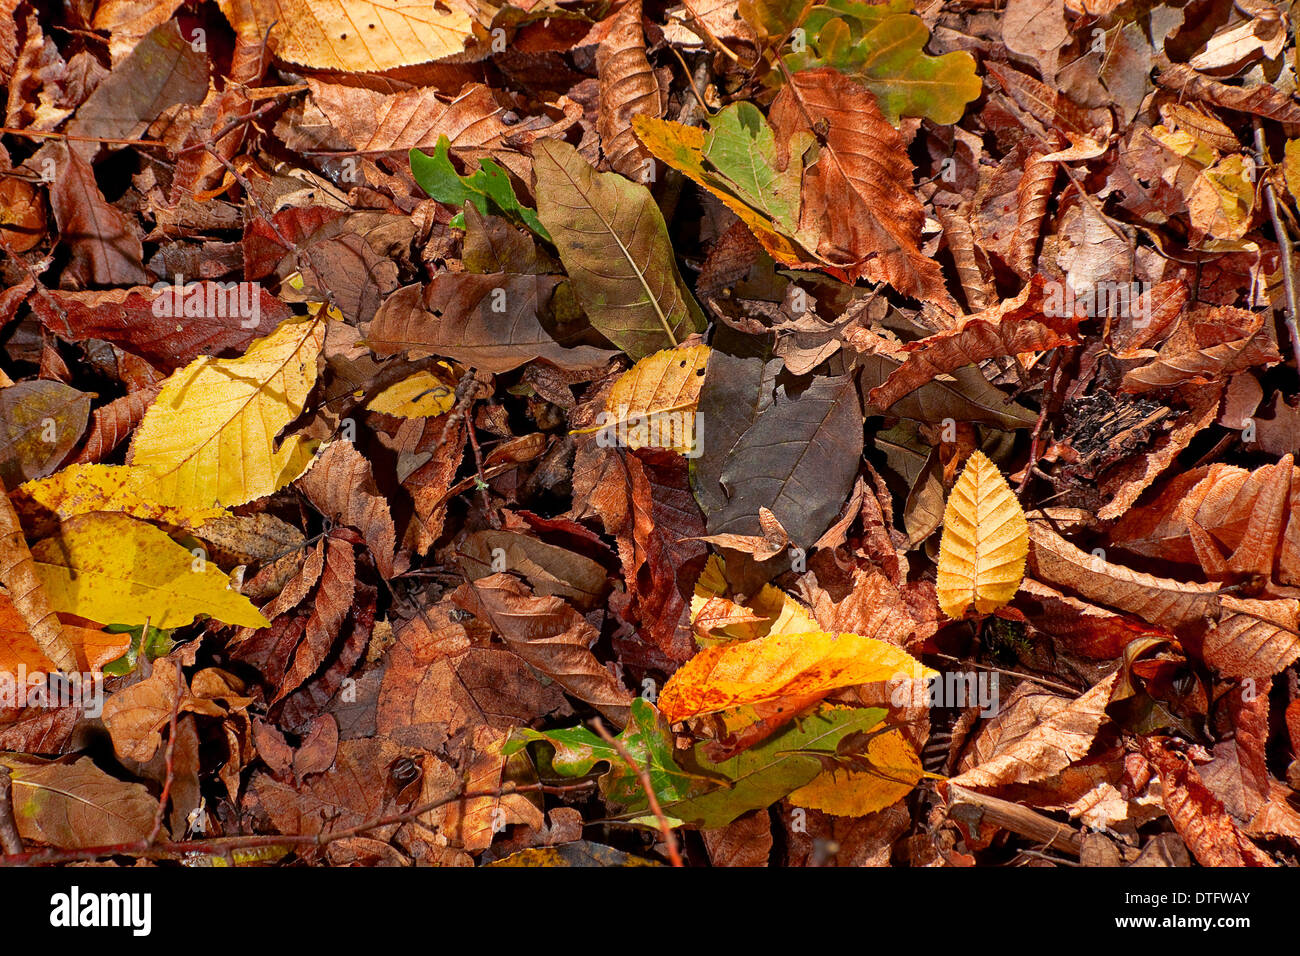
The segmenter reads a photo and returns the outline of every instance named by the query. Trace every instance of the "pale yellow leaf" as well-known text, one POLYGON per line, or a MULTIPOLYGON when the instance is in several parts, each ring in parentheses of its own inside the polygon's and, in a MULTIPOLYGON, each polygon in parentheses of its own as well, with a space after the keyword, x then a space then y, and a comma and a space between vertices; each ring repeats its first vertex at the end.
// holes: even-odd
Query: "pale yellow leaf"
POLYGON ((320 315, 286 320, 270 335, 253 343, 244 356, 232 359, 199 358, 169 377, 139 426, 132 445, 131 468, 149 473, 148 478, 132 479, 133 490, 160 503, 181 508, 210 508, 238 505, 271 494, 300 476, 311 462, 313 447, 297 435, 286 437, 277 447, 276 435, 300 414, 317 377, 317 360, 324 340, 325 318, 320 315))
POLYGON ((1023 578, 1028 545, 1028 526, 1020 505, 995 464, 979 451, 975 451, 968 460, 951 493, 945 509, 936 587, 940 606, 950 618, 960 618, 972 604, 979 614, 987 614, 1008 603, 1016 593, 1023 578))

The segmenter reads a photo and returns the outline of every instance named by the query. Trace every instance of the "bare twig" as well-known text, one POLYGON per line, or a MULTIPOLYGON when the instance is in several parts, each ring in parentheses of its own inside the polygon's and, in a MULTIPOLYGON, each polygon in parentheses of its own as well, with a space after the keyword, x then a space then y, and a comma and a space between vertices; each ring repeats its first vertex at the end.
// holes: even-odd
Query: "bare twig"
POLYGON ((235 850, 274 847, 322 847, 339 840, 364 834, 378 828, 411 822, 439 807, 466 800, 493 798, 528 792, 563 794, 593 787, 595 781, 582 781, 571 785, 526 784, 506 786, 495 790, 459 793, 430 802, 403 812, 368 821, 356 826, 316 834, 258 835, 171 842, 161 841, 151 845, 143 841, 70 850, 50 850, 0 855, 0 866, 50 865, 118 856, 141 859, 184 859, 199 856, 228 858, 235 850))
MULTIPOLYGON (((1297 318, 1300 313, 1300 304, 1294 272, 1292 241, 1282 222, 1274 189, 1268 177, 1263 176, 1263 190, 1265 204, 1271 220, 1279 247, 1285 296, 1285 313, 1284 318, 1293 351, 1293 360, 1300 370, 1300 331, 1297 327, 1297 318)), ((1253 119, 1255 145, 1259 160, 1265 166, 1270 165, 1261 119, 1256 115, 1253 119)))
MULTIPOLYGON (((169 735, 165 753, 165 775, 152 830, 145 841, 152 846, 162 829, 171 790, 174 780, 174 757, 177 734, 178 715, 185 689, 183 670, 178 660, 175 664, 177 675, 177 695, 169 717, 169 735)), ((144 633, 148 631, 150 622, 146 621, 144 633)))
POLYGON ((1081 856, 1082 840, 1079 832, 1069 825, 1051 819, 1033 810, 1015 803, 976 792, 949 782, 940 788, 945 794, 950 817, 969 826, 977 826, 982 823, 1009 830, 1035 841, 1043 847, 1065 852, 1077 857, 1081 856))

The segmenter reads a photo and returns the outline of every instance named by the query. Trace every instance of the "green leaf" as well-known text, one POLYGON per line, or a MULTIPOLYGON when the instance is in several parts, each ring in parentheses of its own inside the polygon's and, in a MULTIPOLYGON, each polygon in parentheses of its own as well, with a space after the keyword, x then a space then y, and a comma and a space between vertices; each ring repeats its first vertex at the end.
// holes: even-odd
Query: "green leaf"
POLYGON ((748 811, 767 807, 816 778, 831 760, 841 762, 841 744, 848 744, 853 735, 864 734, 882 721, 888 711, 874 708, 823 707, 816 712, 795 721, 787 730, 725 761, 713 762, 703 755, 705 744, 697 745, 685 766, 700 774, 719 775, 731 783, 726 787, 678 801, 660 801, 664 813, 675 819, 707 829, 726 825, 748 811))
MULTIPOLYGON (((886 710, 828 706, 797 720, 779 734, 729 759, 715 763, 706 756, 707 743, 698 744, 691 753, 675 755, 668 723, 648 701, 640 697, 633 702, 628 726, 617 738, 632 759, 647 772, 660 807, 675 826, 684 823, 707 828, 723 826, 749 810, 765 808, 816 778, 830 760, 839 764, 856 752, 859 737, 883 721, 886 710)), ((545 741, 555 748, 552 768, 563 777, 585 777, 601 762, 610 766, 600 781, 601 793, 624 810, 623 818, 652 826, 656 824, 640 781, 617 750, 585 727, 540 732, 520 728, 503 749, 506 756, 517 752, 533 741, 545 741)))
MULTIPOLYGON (((731 183, 736 194, 750 206, 762 212, 788 234, 793 236, 798 227, 803 161, 791 162, 785 170, 778 170, 778 154, 774 134, 760 110, 751 102, 743 101, 727 107, 711 118, 704 149, 704 157, 731 183)), ((791 158, 802 151, 792 143, 791 158)), ((805 141, 810 145, 813 137, 808 136, 805 141)))
MULTIPOLYGON (((826 17, 825 12, 839 12, 819 5, 808 18, 809 45, 803 50, 788 54, 785 59, 792 72, 820 66, 831 66, 863 83, 872 91, 884 116, 896 126, 902 116, 926 117, 940 124, 958 123, 968 103, 978 98, 982 89, 973 56, 961 50, 934 57, 923 52, 930 33, 923 20, 909 13, 882 17, 877 14, 859 16, 855 13, 826 17)), ((842 4, 841 9, 852 10, 857 4, 842 4)))
POLYGON ((542 140, 533 145, 539 217, 551 234, 579 302, 594 328, 635 360, 676 344, 705 325, 703 315, 680 277, 662 213, 648 189, 615 173, 597 173, 572 146, 557 140, 542 140))
MULTIPOLYGON (((450 143, 446 135, 441 135, 432 156, 415 149, 410 150, 409 158, 413 175, 418 185, 436 201, 455 206, 472 203, 482 215, 501 214, 526 226, 543 239, 550 240, 550 236, 539 220, 536 212, 520 203, 507 173, 491 159, 481 158, 479 168, 467 176, 459 176, 449 158, 450 143)), ((463 213, 451 221, 454 227, 465 229, 463 213)))
POLYGON ((142 648, 147 660, 151 661, 168 655, 175 646, 175 642, 171 638, 171 632, 148 625, 131 626, 112 624, 103 629, 109 633, 130 633, 132 637, 131 644, 123 656, 104 666, 103 673, 109 676, 126 676, 135 670, 142 648))
MULTIPOLYGON (((520 728, 502 750, 508 756, 520 751, 530 742, 543 741, 554 747, 553 767, 561 776, 578 777, 589 775, 597 763, 608 763, 610 768, 600 781, 601 791, 608 798, 622 807, 643 808, 649 805, 638 778, 615 748, 584 726, 563 730, 539 731, 520 728)), ((635 762, 648 773, 653 789, 660 800, 678 800, 700 789, 700 782, 695 775, 683 771, 675 762, 671 735, 667 723, 648 700, 639 697, 632 702, 629 723, 616 738, 635 762)))

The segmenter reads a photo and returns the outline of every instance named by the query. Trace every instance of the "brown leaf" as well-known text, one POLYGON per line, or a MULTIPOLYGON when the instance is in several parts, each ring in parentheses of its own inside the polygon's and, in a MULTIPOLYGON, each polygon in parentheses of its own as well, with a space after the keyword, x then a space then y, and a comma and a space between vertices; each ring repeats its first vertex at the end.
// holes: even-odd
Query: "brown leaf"
POLYGON ((596 54, 596 64, 599 77, 600 105, 598 128, 605 157, 611 168, 634 180, 640 180, 650 154, 635 136, 631 123, 633 117, 639 115, 662 117, 666 107, 666 97, 662 92, 647 57, 641 22, 642 0, 631 0, 610 17, 612 22, 602 39, 596 54))
POLYGON ((596 660, 590 649, 598 638, 597 631, 559 597, 535 597, 525 585, 512 575, 501 573, 482 578, 458 592, 457 604, 488 621, 519 657, 560 684, 568 693, 591 704, 621 728, 626 724, 632 697, 617 679, 596 660))
POLYGON ((1203 866, 1274 866, 1274 862, 1244 835, 1186 757, 1172 748, 1173 741, 1168 738, 1141 738, 1142 752, 1159 773, 1164 793, 1164 805, 1176 829, 1191 852, 1203 866))
POLYGON ((819 160, 805 172, 800 226, 817 238, 817 254, 841 270, 849 282, 864 276, 874 282, 886 282, 904 294, 956 311, 936 261, 921 254, 918 244, 925 213, 911 190, 913 168, 900 135, 883 117, 870 90, 832 68, 799 71, 781 89, 768 115, 779 144, 787 144, 793 134, 826 124, 819 160))
POLYGON ((284 678, 279 684, 272 703, 282 698, 302 684, 320 668, 334 643, 350 610, 356 583, 356 566, 352 545, 334 536, 325 539, 325 558, 320 580, 311 605, 302 641, 295 650, 293 660, 284 678))
POLYGON ((350 441, 338 441, 330 444, 298 482, 304 493, 314 506, 336 525, 349 526, 361 532, 380 573, 387 579, 406 569, 403 562, 394 562, 396 534, 386 498, 379 490, 372 475, 370 464, 350 441))
POLYGON ((0 481, 9 487, 15 487, 24 481, 45 477, 57 468, 84 432, 90 409, 90 395, 58 382, 38 380, 22 382, 0 389, 0 481))
POLYGON ((219 355, 244 351, 254 339, 267 335, 292 314, 288 307, 265 290, 252 284, 227 290, 212 282, 182 284, 179 293, 174 283, 161 291, 144 287, 82 292, 53 291, 32 299, 33 312, 48 330, 69 342, 103 339, 120 345, 165 370, 177 369, 203 354, 219 355), (250 326, 245 326, 244 312, 258 320, 250 326))
POLYGON ((422 291, 418 285, 401 288, 384 302, 371 324, 365 340, 376 354, 385 355, 411 350, 444 355, 486 372, 503 373, 540 357, 564 369, 600 364, 611 354, 589 345, 569 345, 556 339, 543 322, 560 279, 554 276, 492 274, 442 273, 422 291))
POLYGON ((57 171, 50 188, 49 198, 59 230, 59 239, 69 247, 73 260, 64 274, 65 279, 80 288, 90 285, 132 286, 145 283, 148 279, 142 264, 142 246, 135 221, 106 201, 96 182, 93 170, 84 159, 61 142, 49 145, 57 171))
POLYGON ((870 392, 871 404, 886 410, 907 394, 931 381, 938 375, 950 373, 963 366, 981 362, 985 359, 1078 344, 1075 336, 1079 319, 1072 316, 1063 316, 1049 306, 1044 296, 1044 280, 1038 276, 1020 295, 978 315, 968 317, 955 327, 903 346, 901 351, 907 355, 905 361, 885 382, 870 392))
POLYGON ((62 671, 70 672, 77 669, 76 657, 42 585, 21 527, 2 483, 0 483, 0 582, 8 591, 10 600, 43 653, 62 671))
POLYGON ((708 852, 711 865, 715 867, 766 867, 773 847, 772 823, 767 811, 756 811, 741 816, 725 827, 702 830, 701 834, 708 852))
POLYGON ((948 782, 973 789, 991 790, 1010 785, 1039 781, 1063 770, 1086 755, 1105 717, 1105 710, 1115 683, 1115 675, 1111 675, 1074 701, 1040 695, 1023 696, 998 718, 999 744, 988 758, 953 778, 948 782), (1026 708, 1031 712, 1018 729, 1014 725, 1020 714, 1018 708, 1026 708))
POLYGON ((4 755, 0 761, 11 768, 14 810, 19 832, 23 838, 67 849, 141 841, 152 832, 157 802, 144 785, 117 780, 98 768, 90 757, 80 757, 73 763, 48 762, 21 755, 4 755))
POLYGON ((161 742, 161 730, 169 724, 173 714, 188 711, 219 717, 225 715, 225 709, 213 702, 191 696, 180 674, 179 662, 164 658, 153 662, 153 672, 145 679, 113 694, 103 705, 103 719, 112 739, 115 752, 121 758, 145 762, 153 757, 161 742))
POLYGON ((94 410, 92 414, 89 433, 81 449, 70 463, 99 463, 119 446, 142 420, 145 412, 160 390, 162 386, 150 386, 145 388, 137 389, 94 410))

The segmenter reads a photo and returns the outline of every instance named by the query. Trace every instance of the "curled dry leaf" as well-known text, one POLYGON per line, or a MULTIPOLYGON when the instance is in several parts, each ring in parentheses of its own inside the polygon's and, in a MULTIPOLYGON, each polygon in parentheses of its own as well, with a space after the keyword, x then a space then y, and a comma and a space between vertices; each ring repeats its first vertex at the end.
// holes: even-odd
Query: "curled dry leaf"
POLYGON ((596 62, 599 78, 600 106, 598 126, 603 152, 611 168, 632 179, 641 179, 650 155, 638 141, 632 127, 632 119, 637 116, 661 117, 667 102, 647 57, 641 22, 642 0, 630 0, 613 15, 613 23, 602 39, 596 54, 596 62))

